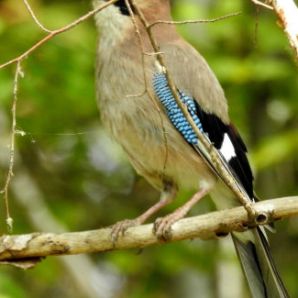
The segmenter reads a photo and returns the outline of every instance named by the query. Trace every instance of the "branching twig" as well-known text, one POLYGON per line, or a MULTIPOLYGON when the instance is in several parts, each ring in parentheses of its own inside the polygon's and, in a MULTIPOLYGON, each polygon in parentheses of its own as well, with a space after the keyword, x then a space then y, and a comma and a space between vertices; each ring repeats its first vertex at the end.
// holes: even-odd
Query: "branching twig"
MULTIPOLYGON (((120 235, 115 244, 111 239, 111 227, 90 231, 58 234, 50 233, 39 233, 9 236, 5 235, 0 238, 0 262, 5 263, 10 262, 23 261, 29 258, 38 258, 53 255, 68 255, 86 253, 93 253, 104 252, 112 250, 129 249, 136 249, 146 247, 160 242, 153 232, 153 224, 139 226, 128 228, 124 235, 120 235)), ((206 240, 225 235, 233 231, 245 231, 250 222, 246 210, 242 207, 214 212, 194 217, 185 218, 175 223, 172 227, 172 236, 170 241, 176 241, 188 239, 198 238, 206 240)), ((259 202, 254 205, 258 213, 265 214, 269 221, 273 221, 298 215, 298 197, 287 197, 283 198, 259 202)))
POLYGON ((32 18, 37 25, 44 31, 48 33, 51 33, 52 31, 48 29, 39 21, 30 5, 28 1, 27 0, 23 0, 24 3, 32 18))
POLYGON ((23 60, 24 59, 38 48, 57 35, 58 35, 64 32, 68 31, 76 26, 94 15, 105 8, 117 1, 118 0, 111 0, 101 5, 90 11, 88 13, 77 19, 71 23, 59 29, 54 30, 52 31, 47 35, 30 48, 22 54, 17 57, 16 57, 1 65, 0 64, 0 69, 1 69, 11 64, 16 63, 23 60))

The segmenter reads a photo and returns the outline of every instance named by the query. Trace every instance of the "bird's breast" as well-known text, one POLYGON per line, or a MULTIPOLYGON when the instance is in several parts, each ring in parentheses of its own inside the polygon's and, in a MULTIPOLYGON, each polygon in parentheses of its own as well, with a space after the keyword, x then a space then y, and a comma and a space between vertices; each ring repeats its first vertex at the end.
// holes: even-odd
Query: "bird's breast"
POLYGON ((144 85, 144 74, 140 70, 129 65, 124 67, 118 59, 114 69, 110 62, 108 67, 102 66, 100 77, 98 81, 100 111, 103 123, 111 133, 113 137, 125 150, 131 162, 139 174, 146 177, 156 188, 162 188, 162 178, 166 177, 178 185, 182 185, 187 188, 197 188, 200 180, 213 181, 214 178, 193 148, 187 143, 171 124, 155 97, 148 94, 152 88, 151 83, 153 72, 147 72, 147 81, 144 85))

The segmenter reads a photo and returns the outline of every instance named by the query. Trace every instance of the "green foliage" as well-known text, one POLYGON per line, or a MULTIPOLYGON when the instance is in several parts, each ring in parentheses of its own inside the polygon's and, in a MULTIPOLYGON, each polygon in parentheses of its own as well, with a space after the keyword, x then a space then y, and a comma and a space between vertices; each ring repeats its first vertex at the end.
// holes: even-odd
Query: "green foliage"
POLYGON ((0 275, 0 281, 1 279, 0 286, 0 298, 22 298, 26 297, 26 293, 25 289, 20 286, 22 285, 18 285, 15 280, 14 281, 13 275, 6 274, 3 272, 1 272, 0 275))
MULTIPOLYGON (((20 80, 17 124, 19 129, 26 133, 25 137, 17 136, 19 154, 18 163, 29 172, 52 214, 69 230, 93 229, 116 222, 121 219, 135 217, 155 202, 159 194, 142 179, 136 176, 119 147, 109 140, 101 128, 95 99, 94 80, 95 49, 97 39, 93 21, 89 20, 70 31, 56 37, 30 55, 22 65, 26 77, 20 80)), ((241 132, 251 152, 251 161, 257 177, 256 183, 257 191, 261 197, 273 196, 277 197, 297 193, 298 165, 297 98, 298 90, 297 67, 285 36, 278 26, 274 15, 261 9, 258 15, 251 1, 180 0, 174 1, 173 14, 176 20, 214 18, 231 12, 242 11, 240 16, 213 23, 178 26, 179 30, 203 55, 214 70, 223 86, 230 104, 231 117, 241 132)), ((183 297, 195 297, 185 291, 186 280, 199 276, 201 281, 210 290, 199 297, 215 296, 215 280, 217 261, 232 258, 219 254, 216 241, 186 241, 179 243, 148 248, 140 253, 133 251, 116 252, 91 256, 95 265, 104 262, 112 266, 118 275, 125 276, 124 286, 117 297, 150 298, 183 297)), ((81 297, 80 290, 58 259, 52 258, 43 262, 34 269, 24 273, 15 269, 0 267, 0 298, 45 297, 81 297), (73 285, 68 289, 65 284, 73 285)), ((33 22, 20 0, 0 1, 0 64, 22 53, 45 35, 33 22)), ((298 287, 296 282, 297 268, 291 264, 296 260, 297 231, 287 234, 294 222, 290 220, 282 225, 273 239, 272 246, 278 264, 293 297, 297 297, 298 287)), ((30 1, 43 24, 49 28, 58 28, 77 18, 90 8, 90 1, 49 1, 36 0, 30 1)), ((0 70, 0 116, 10 114, 15 65, 0 70)), ((31 224, 27 209, 11 196, 12 211, 15 222, 15 233, 36 231, 40 228, 31 224)), ((191 193, 183 192, 175 203, 159 214, 162 215, 180 205, 191 193)), ((193 214, 212 210, 211 203, 207 200, 194 209, 193 214)), ((8 148, 1 145, 1 158, 9 159, 8 148)), ((2 204, 0 226, 4 233, 4 208, 2 204)), ((1 186, 4 181, 6 170, 3 166, 0 173, 1 186)), ((9 132, 8 122, 0 130, 1 135, 9 132)), ((14 174, 20 173, 17 165, 14 174)), ((197 286, 201 284, 195 279, 197 286)))

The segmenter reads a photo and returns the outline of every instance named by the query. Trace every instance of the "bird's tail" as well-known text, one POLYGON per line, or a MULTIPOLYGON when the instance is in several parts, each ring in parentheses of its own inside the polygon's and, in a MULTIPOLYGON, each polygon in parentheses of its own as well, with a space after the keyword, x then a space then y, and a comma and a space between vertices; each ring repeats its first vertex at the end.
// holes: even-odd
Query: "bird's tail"
POLYGON ((232 236, 236 250, 246 277, 251 294, 253 298, 274 298, 289 297, 286 289, 278 273, 269 249, 269 245, 267 240, 265 234, 260 227, 259 227, 249 230, 243 233, 233 233, 232 236))

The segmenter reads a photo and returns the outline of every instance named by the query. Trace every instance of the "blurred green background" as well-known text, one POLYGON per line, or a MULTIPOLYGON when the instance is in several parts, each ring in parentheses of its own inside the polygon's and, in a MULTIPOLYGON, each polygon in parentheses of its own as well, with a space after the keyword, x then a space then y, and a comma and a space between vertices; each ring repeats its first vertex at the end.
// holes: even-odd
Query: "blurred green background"
MULTIPOLYGON (((102 130, 94 93, 94 65, 97 36, 92 18, 72 30, 56 37, 33 53, 22 65, 25 76, 20 80, 17 126, 26 135, 17 137, 17 152, 14 178, 10 194, 11 213, 14 219, 14 233, 26 233, 36 231, 60 232, 64 230, 75 231, 93 229, 112 224, 121 219, 135 217, 155 202, 159 194, 132 170, 121 150, 102 130)), ((298 125, 298 90, 297 67, 287 41, 272 12, 257 8, 247 0, 178 0, 173 2, 173 15, 176 20, 217 17, 231 12, 242 11, 242 15, 214 23, 179 26, 180 33, 203 54, 217 75, 224 88, 230 104, 230 113, 234 123, 238 126, 250 150, 250 158, 256 179, 256 190, 261 198, 271 198, 298 194, 298 125)), ((75 257, 52 257, 45 260, 34 269, 27 271, 1 266, 0 271, 0 298, 47 297, 157 298, 180 297, 249 297, 232 247, 227 239, 206 241, 195 240, 146 248, 142 251, 126 251, 75 257)), ((1 0, 0 5, 0 64, 20 54, 45 35, 31 19, 22 1, 18 0, 1 0)), ((276 223, 277 233, 270 235, 273 253, 281 273, 292 297, 298 297, 298 265, 297 256, 298 234, 298 218, 276 223)), ((34 10, 44 25, 51 29, 59 28, 82 15, 91 8, 88 0, 66 1, 30 0, 34 10)), ((15 65, 0 70, 0 184, 4 184, 9 161, 9 145, 10 112, 15 65)), ((160 212, 159 216, 168 213, 181 204, 191 193, 184 192, 171 206, 160 212)), ((207 212, 214 209, 210 200, 206 200, 193 210, 192 214, 207 212)), ((1 200, 0 217, 0 232, 6 233, 4 205, 1 200)))

